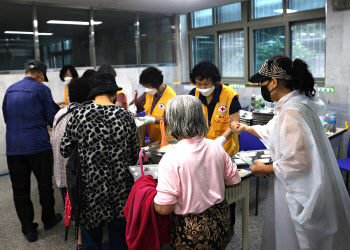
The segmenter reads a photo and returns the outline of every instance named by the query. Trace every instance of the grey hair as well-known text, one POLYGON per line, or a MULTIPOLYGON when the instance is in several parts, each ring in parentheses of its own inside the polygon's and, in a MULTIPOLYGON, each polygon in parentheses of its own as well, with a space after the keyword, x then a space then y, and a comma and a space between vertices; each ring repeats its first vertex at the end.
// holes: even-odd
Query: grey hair
POLYGON ((206 119, 203 113, 203 110, 201 102, 198 98, 190 95, 181 95, 172 98, 167 104, 166 110, 167 128, 167 134, 178 136, 176 137, 182 136, 186 138, 192 138, 198 136, 205 137, 209 131, 206 119))

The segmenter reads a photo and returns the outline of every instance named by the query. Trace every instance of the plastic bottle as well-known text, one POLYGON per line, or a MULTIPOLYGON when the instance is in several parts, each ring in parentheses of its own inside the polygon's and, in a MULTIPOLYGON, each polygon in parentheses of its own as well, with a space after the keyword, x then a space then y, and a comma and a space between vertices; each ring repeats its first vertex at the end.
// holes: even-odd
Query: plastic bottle
POLYGON ((333 133, 336 132, 336 120, 335 113, 331 113, 331 115, 329 121, 329 131, 333 133))

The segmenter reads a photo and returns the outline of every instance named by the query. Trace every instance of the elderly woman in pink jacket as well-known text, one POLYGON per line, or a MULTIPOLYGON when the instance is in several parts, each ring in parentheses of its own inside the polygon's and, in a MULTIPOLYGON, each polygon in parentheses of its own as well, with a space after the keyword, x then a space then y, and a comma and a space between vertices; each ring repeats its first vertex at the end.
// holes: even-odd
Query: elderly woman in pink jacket
POLYGON ((175 148, 165 154, 159 165, 157 194, 154 200, 156 212, 165 215, 173 212, 173 230, 171 234, 171 245, 176 249, 194 249, 199 247, 206 249, 225 249, 229 239, 230 218, 227 201, 225 199, 225 188, 239 185, 241 180, 236 167, 221 145, 213 140, 203 138, 208 132, 207 123, 202 111, 202 105, 198 98, 188 95, 174 97, 169 101, 166 109, 168 126, 168 133, 180 140, 175 148))

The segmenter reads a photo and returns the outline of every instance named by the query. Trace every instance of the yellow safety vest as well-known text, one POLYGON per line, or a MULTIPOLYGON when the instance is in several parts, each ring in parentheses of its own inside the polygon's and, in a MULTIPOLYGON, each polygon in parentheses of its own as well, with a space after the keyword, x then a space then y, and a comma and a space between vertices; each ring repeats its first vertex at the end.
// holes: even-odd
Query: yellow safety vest
MULTIPOLYGON (((144 107, 146 114, 146 115, 150 115, 153 117, 161 117, 163 116, 168 102, 172 97, 177 96, 175 92, 171 87, 167 85, 166 88, 163 93, 162 96, 156 105, 151 114, 151 110, 154 96, 150 95, 151 94, 146 93, 146 101, 144 107)), ((161 140, 160 125, 158 124, 148 124, 147 127, 148 132, 151 144, 153 142, 155 142, 161 140)), ((167 138, 171 138, 173 137, 169 137, 167 138)))
MULTIPOLYGON (((207 134, 206 138, 211 139, 215 139, 223 134, 228 127, 229 119, 229 112, 230 106, 234 97, 238 96, 237 92, 231 88, 226 86, 221 83, 217 83, 222 86, 222 90, 220 96, 219 101, 216 105, 211 119, 211 125, 207 134)), ((232 136, 228 138, 226 142, 223 146, 228 155, 232 156, 239 151, 238 134, 232 134, 232 136)), ((203 110, 204 115, 207 121, 207 125, 209 126, 208 119, 208 110, 206 105, 202 104, 203 110)), ((199 99, 199 92, 197 88, 194 95, 199 99)))
MULTIPOLYGON (((119 94, 124 94, 125 96, 125 92, 122 90, 116 92, 117 96, 119 94)), ((129 106, 127 101, 126 99, 127 104, 126 102, 126 108, 127 110, 129 106)))
POLYGON ((68 90, 67 83, 64 87, 64 97, 65 103, 67 106, 70 102, 68 98, 68 90))

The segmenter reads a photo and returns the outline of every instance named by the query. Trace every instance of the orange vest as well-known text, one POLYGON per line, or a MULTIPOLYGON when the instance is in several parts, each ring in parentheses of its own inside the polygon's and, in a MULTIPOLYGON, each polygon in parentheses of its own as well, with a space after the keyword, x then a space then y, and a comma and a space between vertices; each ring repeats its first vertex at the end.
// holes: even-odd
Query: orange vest
MULTIPOLYGON (((151 110, 154 96, 150 95, 151 94, 146 93, 146 101, 143 107, 144 107, 146 114, 146 115, 150 115, 153 117, 161 117, 163 116, 168 102, 172 97, 176 96, 176 94, 173 89, 169 86, 167 85, 160 99, 156 105, 151 114, 151 110)), ((151 143, 154 142, 161 140, 160 125, 158 124, 148 124, 147 127, 148 133, 150 140, 151 143)))
POLYGON ((70 102, 68 98, 68 90, 67 83, 64 87, 64 97, 65 103, 67 106, 70 102))
MULTIPOLYGON (((229 112, 230 106, 234 97, 238 95, 236 91, 231 88, 226 86, 221 83, 218 84, 222 86, 222 90, 220 96, 219 101, 216 105, 211 120, 211 125, 207 134, 206 138, 215 140, 215 139, 223 134, 228 127, 229 119, 229 112)), ((239 151, 238 134, 232 134, 232 136, 228 138, 226 142, 223 146, 228 155, 232 156, 239 151)), ((203 110, 204 115, 207 121, 208 126, 208 110, 206 105, 202 104, 203 110)), ((199 92, 197 88, 194 95, 199 99, 199 92)))

